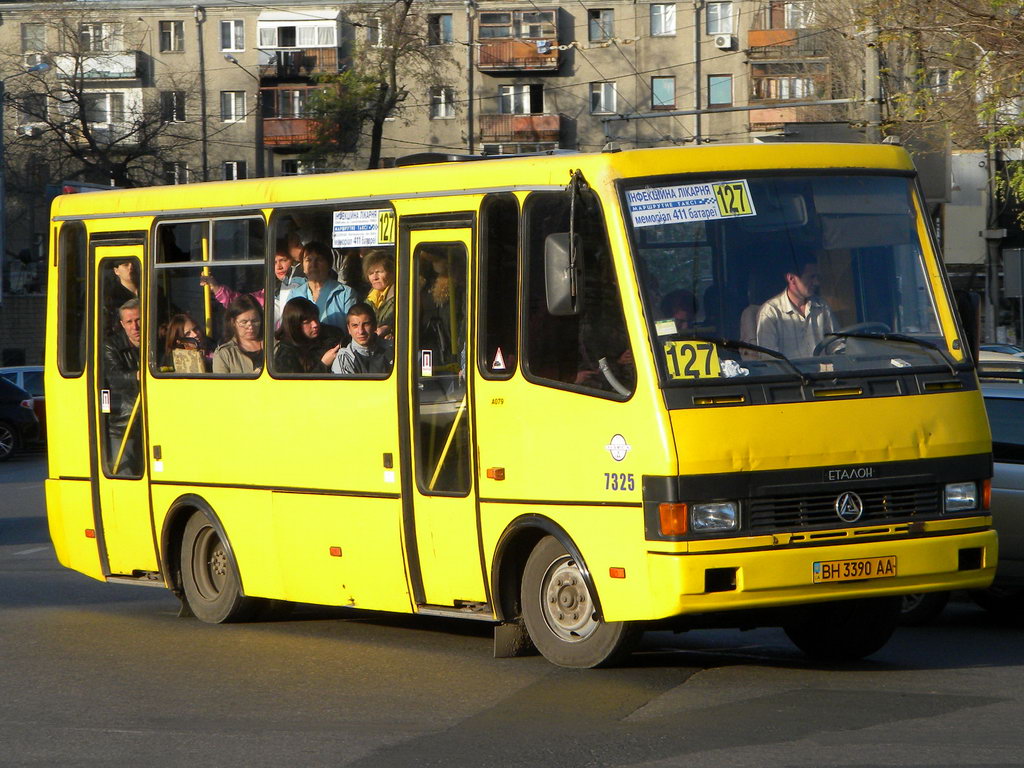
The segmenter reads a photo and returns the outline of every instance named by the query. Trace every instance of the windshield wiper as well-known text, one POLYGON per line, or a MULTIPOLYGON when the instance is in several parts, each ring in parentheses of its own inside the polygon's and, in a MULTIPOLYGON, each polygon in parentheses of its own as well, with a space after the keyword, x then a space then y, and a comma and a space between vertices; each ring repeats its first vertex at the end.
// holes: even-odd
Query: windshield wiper
POLYGON ((882 333, 845 332, 840 331, 825 334, 826 337, 845 338, 854 338, 900 342, 912 344, 936 351, 950 370, 951 375, 956 376, 955 361, 949 354, 947 350, 932 342, 905 334, 888 332, 882 333))
POLYGON ((775 350, 741 340, 698 334, 677 334, 673 336, 682 341, 699 341, 710 342, 726 348, 745 349, 765 354, 780 361, 799 378, 803 385, 810 385, 810 381, 804 372, 798 368, 783 354, 775 350))

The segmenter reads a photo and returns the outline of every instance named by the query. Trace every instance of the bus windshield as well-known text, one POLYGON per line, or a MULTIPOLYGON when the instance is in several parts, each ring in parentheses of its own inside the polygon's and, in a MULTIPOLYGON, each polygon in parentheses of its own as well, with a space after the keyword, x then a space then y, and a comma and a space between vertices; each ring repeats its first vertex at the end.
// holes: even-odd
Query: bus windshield
POLYGON ((662 375, 668 384, 711 378, 890 374, 899 369, 955 365, 943 337, 932 289, 926 272, 911 178, 892 175, 738 175, 714 179, 664 178, 624 187, 624 203, 647 315, 661 358, 662 375))

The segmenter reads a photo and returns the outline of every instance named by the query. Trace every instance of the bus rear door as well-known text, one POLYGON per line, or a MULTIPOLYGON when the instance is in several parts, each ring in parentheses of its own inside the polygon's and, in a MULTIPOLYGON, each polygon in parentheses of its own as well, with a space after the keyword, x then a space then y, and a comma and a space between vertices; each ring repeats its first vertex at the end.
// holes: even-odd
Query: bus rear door
POLYGON ((132 305, 132 293, 122 285, 122 277, 140 287, 143 278, 144 244, 140 242, 92 245, 96 274, 95 285, 94 360, 90 402, 92 433, 90 447, 95 517, 104 571, 108 575, 135 575, 158 570, 151 518, 147 474, 141 363, 145 359, 143 346, 145 307, 132 305))

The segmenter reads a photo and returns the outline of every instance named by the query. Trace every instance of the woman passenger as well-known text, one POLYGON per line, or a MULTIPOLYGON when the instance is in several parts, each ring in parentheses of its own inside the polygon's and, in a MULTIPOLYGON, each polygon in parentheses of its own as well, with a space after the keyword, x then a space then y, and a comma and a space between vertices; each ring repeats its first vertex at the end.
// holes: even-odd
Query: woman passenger
POLYGON ((213 372, 223 374, 249 374, 261 372, 263 364, 262 308, 252 296, 245 294, 234 300, 228 307, 225 320, 226 332, 230 339, 216 349, 213 359, 213 372))
POLYGON ((377 316, 377 335, 383 338, 393 338, 393 330, 395 311, 395 267, 393 255, 383 250, 372 250, 363 257, 364 270, 371 289, 366 297, 366 302, 374 308, 377 316))
POLYGON ((332 259, 331 253, 327 245, 318 241, 313 241, 304 246, 302 265, 306 280, 305 284, 292 292, 291 297, 302 297, 314 303, 318 309, 320 322, 340 329, 345 326, 347 311, 357 301, 352 289, 331 277, 332 259))
POLYGON ((319 322, 319 310, 314 303, 300 296, 288 301, 284 309, 280 328, 276 334, 276 344, 274 352, 274 370, 278 373, 328 373, 342 345, 344 334, 340 328, 319 322))
POLYGON ((201 354, 206 365, 211 361, 206 336, 198 326, 186 312, 172 316, 167 325, 164 338, 164 349, 160 364, 162 368, 174 369, 174 350, 198 350, 201 354))

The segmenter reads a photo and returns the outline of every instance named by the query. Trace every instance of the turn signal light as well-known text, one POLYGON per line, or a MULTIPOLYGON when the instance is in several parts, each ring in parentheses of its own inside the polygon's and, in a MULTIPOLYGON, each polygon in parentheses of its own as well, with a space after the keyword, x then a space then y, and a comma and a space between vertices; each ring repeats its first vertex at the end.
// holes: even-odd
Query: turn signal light
POLYGON ((660 503, 659 508, 660 530, 662 535, 668 536, 675 535, 682 535, 687 532, 688 522, 688 507, 686 503, 660 503))
POLYGON ((96 537, 96 533, 94 529, 85 529, 85 534, 86 538, 95 539, 96 537))
POLYGON ((342 557, 342 548, 338 546, 332 546, 329 548, 330 556, 335 557, 342 557))
POLYGON ((626 579, 626 573, 625 568, 619 567, 609 567, 609 574, 610 578, 619 579, 626 579))
POLYGON ((991 508, 991 497, 992 491, 991 482, 991 478, 983 480, 982 499, 982 509, 987 510, 991 508))

